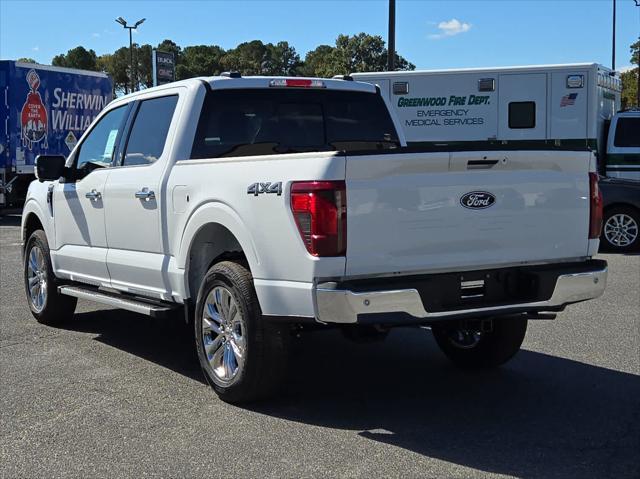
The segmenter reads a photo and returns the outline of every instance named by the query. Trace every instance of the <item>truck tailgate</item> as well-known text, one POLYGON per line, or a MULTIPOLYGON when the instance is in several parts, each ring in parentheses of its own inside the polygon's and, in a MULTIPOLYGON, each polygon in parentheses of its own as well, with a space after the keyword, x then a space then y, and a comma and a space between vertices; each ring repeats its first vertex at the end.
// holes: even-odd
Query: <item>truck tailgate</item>
POLYGON ((346 276, 492 268, 506 265, 576 259, 587 255, 589 220, 589 178, 590 152, 558 151, 489 151, 485 152, 353 154, 347 155, 346 168, 348 233, 346 276))

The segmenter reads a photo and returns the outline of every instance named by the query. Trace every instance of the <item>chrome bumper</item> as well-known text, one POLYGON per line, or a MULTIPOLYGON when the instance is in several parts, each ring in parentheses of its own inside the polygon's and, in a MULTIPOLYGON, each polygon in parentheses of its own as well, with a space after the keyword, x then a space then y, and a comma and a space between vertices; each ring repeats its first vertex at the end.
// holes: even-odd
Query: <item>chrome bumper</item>
POLYGON ((558 276, 554 290, 550 299, 542 301, 459 310, 431 312, 425 310, 420 295, 416 289, 404 289, 358 292, 342 289, 332 289, 319 285, 315 290, 316 308, 316 317, 320 322, 350 324, 358 322, 358 315, 381 313, 405 313, 418 319, 441 319, 465 315, 515 312, 519 310, 540 312, 561 308, 569 304, 596 298, 602 295, 605 289, 607 280, 607 267, 600 270, 558 276))

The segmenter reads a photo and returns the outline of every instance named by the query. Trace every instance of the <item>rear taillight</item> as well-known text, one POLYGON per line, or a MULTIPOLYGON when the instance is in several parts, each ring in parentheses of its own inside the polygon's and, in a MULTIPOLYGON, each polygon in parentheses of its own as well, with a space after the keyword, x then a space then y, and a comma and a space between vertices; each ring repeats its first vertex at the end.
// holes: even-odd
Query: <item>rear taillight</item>
POLYGON ((291 189, 291 207, 296 224, 306 248, 310 254, 321 257, 332 256, 342 256, 346 255, 347 226, 346 187, 344 181, 307 181, 303 182, 293 182, 291 189))
POLYGON ((600 237, 603 220, 603 201, 598 182, 598 177, 597 173, 589 173, 590 185, 590 214, 589 235, 589 239, 596 239, 600 237))

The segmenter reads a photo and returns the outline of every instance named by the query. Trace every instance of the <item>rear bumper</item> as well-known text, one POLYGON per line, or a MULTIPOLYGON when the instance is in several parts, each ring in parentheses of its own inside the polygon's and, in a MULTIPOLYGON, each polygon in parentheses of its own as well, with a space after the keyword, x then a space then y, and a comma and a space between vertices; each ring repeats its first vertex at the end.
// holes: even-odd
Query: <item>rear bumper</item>
MULTIPOLYGON (((548 312, 559 311, 570 304, 596 298, 602 295, 605 289, 607 280, 607 262, 600 260, 592 260, 582 263, 569 265, 563 264, 542 267, 518 268, 517 273, 542 278, 539 283, 543 281, 549 283, 548 287, 538 285, 536 291, 538 297, 530 298, 526 301, 516 301, 510 302, 505 298, 495 304, 483 304, 482 299, 474 300, 471 304, 448 308, 424 306, 430 303, 429 293, 422 285, 438 284, 438 279, 433 276, 413 277, 410 282, 399 279, 390 279, 384 282, 390 287, 386 288, 374 287, 382 284, 381 280, 355 282, 319 284, 315 291, 316 317, 320 322, 348 324, 359 323, 425 323, 438 320, 501 315, 530 312, 548 312), (412 284, 417 287, 397 287, 412 284)), ((501 270, 494 270, 493 273, 500 275, 501 270)), ((454 275, 448 275, 448 281, 454 275)))

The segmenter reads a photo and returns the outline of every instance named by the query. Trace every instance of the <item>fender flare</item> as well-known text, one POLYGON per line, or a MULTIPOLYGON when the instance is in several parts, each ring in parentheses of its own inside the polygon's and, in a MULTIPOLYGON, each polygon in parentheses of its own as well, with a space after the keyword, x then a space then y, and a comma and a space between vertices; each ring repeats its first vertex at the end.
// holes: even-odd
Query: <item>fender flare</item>
POLYGON ((51 250, 55 250, 57 246, 55 240, 55 232, 50 215, 44 212, 40 204, 33 198, 28 198, 23 207, 21 225, 21 236, 25 246, 28 238, 24 237, 24 230, 27 220, 30 215, 35 215, 43 227, 51 250))
POLYGON ((194 239, 200 230, 207 224, 218 224, 226 228, 234 235, 241 247, 247 259, 251 271, 255 276, 260 269, 260 260, 252 237, 249 233, 248 229, 237 212, 228 205, 218 201, 212 201, 200 205, 195 209, 188 219, 184 228, 176 260, 177 266, 180 269, 187 270, 191 247, 194 239))

